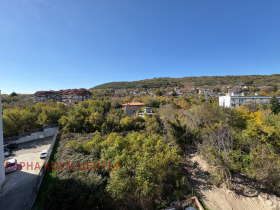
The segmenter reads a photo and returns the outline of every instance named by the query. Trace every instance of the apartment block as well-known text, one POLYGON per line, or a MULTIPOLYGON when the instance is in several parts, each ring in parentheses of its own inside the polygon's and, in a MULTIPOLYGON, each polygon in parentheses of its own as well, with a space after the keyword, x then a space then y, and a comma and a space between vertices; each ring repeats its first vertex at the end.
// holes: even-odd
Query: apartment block
MULTIPOLYGON (((264 104, 269 104, 272 97, 270 96, 232 96, 228 95, 226 96, 220 96, 219 99, 219 106, 224 107, 232 108, 237 107, 245 103, 251 103, 255 104, 255 105, 259 103, 264 104)), ((280 97, 276 97, 279 101, 280 103, 280 97)))
POLYGON ((79 88, 81 89, 70 89, 55 91, 51 90, 49 91, 37 91, 33 96, 33 101, 36 102, 43 102, 48 101, 52 99, 56 101, 60 101, 65 103, 78 102, 82 101, 86 99, 92 98, 92 93, 89 91, 83 88, 79 88))

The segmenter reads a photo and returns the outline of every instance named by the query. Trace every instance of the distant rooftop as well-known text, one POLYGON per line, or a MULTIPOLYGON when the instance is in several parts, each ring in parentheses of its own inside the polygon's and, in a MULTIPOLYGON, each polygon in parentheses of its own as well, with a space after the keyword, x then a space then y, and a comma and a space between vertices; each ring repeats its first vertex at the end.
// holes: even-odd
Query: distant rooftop
POLYGON ((133 103, 129 103, 121 104, 124 106, 125 105, 138 106, 143 106, 146 104, 139 102, 131 102, 133 103))

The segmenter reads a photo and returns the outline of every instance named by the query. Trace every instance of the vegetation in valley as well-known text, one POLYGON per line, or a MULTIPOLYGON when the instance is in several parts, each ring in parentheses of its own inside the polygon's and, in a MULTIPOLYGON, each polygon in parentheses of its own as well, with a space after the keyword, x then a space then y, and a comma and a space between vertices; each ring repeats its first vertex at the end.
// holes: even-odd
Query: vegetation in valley
POLYGON ((52 161, 60 163, 74 162, 74 170, 67 170, 66 166, 47 173, 48 185, 43 185, 44 189, 40 191, 37 204, 43 209, 160 209, 174 201, 182 200, 191 194, 183 167, 184 155, 187 147, 193 146, 205 159, 209 163, 212 183, 218 186, 225 183, 228 188, 232 188, 231 181, 234 174, 240 174, 255 182, 259 187, 280 196, 280 107, 278 101, 274 97, 268 105, 257 104, 257 106, 246 104, 233 109, 218 107, 216 98, 210 98, 206 96, 163 96, 159 90, 156 95, 130 96, 120 97, 95 94, 93 99, 69 105, 52 101, 8 108, 3 109, 4 135, 9 136, 28 131, 39 126, 55 123, 60 123, 62 135, 52 161), (120 105, 132 101, 140 101, 149 106, 154 114, 150 116, 126 116, 120 105), (79 163, 100 163, 101 170, 79 170, 79 163), (109 166, 109 162, 115 166, 112 171, 109 166), (116 163, 120 163, 121 167, 116 167, 116 163), (102 168, 105 161, 107 166, 102 168))
POLYGON ((44 190, 40 191, 41 207, 48 209, 112 209, 116 208, 121 209, 153 209, 163 207, 174 200, 182 198, 189 193, 186 179, 182 174, 181 162, 182 158, 175 147, 171 148, 169 144, 165 142, 163 138, 157 134, 149 135, 144 132, 134 132, 124 135, 114 133, 104 136, 97 132, 93 134, 77 134, 71 133, 63 135, 59 143, 59 147, 54 161, 58 163, 75 163, 71 170, 65 165, 64 169, 59 168, 46 177, 51 177, 49 185, 44 187, 44 190), (111 163, 113 168, 108 168, 111 163))

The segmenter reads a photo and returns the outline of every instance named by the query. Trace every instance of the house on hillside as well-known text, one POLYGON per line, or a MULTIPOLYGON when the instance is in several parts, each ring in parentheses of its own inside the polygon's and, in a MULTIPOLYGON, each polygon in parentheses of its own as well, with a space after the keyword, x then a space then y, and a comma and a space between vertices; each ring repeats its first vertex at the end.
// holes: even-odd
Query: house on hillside
POLYGON ((182 93, 180 89, 176 87, 175 89, 174 87, 174 90, 168 93, 167 92, 167 96, 171 96, 180 97, 182 96, 182 93))
POLYGON ((176 97, 181 97, 182 95, 181 91, 180 93, 179 91, 177 94, 176 92, 176 97))
POLYGON ((214 91, 211 89, 199 89, 199 94, 213 94, 214 91))
POLYGON ((128 103, 122 104, 123 108, 122 108, 125 112, 126 115, 131 116, 135 116, 137 111, 142 107, 146 106, 145 105, 145 104, 138 102, 131 102, 133 103, 128 103))
POLYGON ((228 89, 228 91, 227 95, 232 96, 244 96, 249 93, 245 92, 243 92, 241 86, 235 86, 230 89, 228 89))

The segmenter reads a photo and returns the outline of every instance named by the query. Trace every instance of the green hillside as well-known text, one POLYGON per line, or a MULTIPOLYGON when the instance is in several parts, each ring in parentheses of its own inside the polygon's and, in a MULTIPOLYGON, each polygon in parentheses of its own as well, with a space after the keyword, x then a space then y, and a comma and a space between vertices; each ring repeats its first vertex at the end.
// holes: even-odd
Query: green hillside
POLYGON ((169 77, 161 78, 156 78, 136 81, 128 82, 122 81, 124 82, 112 82, 99 85, 92 88, 93 89, 106 89, 110 88, 117 89, 140 88, 158 88, 162 87, 162 88, 178 86, 178 87, 187 86, 205 86, 228 85, 240 85, 259 86, 263 86, 267 85, 268 86, 280 84, 280 74, 274 74, 272 75, 253 75, 231 76, 209 76, 195 77, 173 78, 167 78, 169 77))

